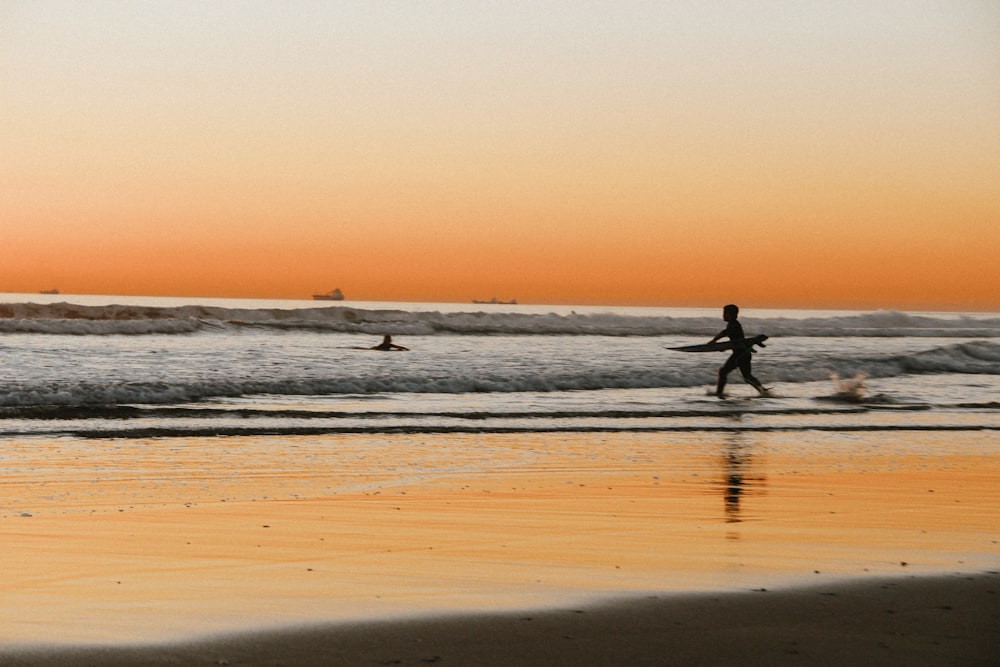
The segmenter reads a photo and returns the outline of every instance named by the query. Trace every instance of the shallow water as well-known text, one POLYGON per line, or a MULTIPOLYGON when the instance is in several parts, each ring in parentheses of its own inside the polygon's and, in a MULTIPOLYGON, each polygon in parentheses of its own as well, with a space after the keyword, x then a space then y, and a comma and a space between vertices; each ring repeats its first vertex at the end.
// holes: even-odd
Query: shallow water
POLYGON ((755 373, 775 391, 759 401, 735 373, 728 388, 732 400, 718 401, 709 395, 725 353, 684 354, 666 348, 707 340, 721 325, 705 311, 508 306, 487 312, 456 304, 370 304, 317 308, 314 302, 213 301, 195 305, 161 300, 87 297, 82 304, 5 305, 11 317, 0 319, 0 358, 0 437, 39 434, 94 437, 320 432, 632 430, 728 427, 733 415, 758 416, 753 427, 812 427, 876 428, 908 423, 951 428, 997 428, 1000 406, 1000 318, 985 314, 929 314, 768 311, 746 321, 747 330, 771 332, 770 344, 755 355, 755 373), (396 328, 420 332, 396 336, 411 352, 383 353, 365 349, 396 328))

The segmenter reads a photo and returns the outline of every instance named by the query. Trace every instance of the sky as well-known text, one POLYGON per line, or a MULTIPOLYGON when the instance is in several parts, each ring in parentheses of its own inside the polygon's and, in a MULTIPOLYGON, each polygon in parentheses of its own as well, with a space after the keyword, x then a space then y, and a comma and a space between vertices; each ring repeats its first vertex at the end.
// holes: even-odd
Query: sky
POLYGON ((59 288, 63 293, 301 299, 339 286, 350 300, 462 301, 495 297, 531 303, 832 308, 1000 310, 1000 4, 994 0, 716 0, 475 0, 256 1, 252 0, 0 0, 0 293, 59 288))

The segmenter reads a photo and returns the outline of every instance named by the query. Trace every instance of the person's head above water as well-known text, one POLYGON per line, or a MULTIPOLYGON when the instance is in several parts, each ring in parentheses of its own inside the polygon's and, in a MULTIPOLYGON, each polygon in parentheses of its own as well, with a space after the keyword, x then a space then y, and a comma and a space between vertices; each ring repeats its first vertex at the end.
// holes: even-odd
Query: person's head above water
POLYGON ((729 304, 723 307, 723 319, 728 322, 734 320, 738 317, 739 309, 737 305, 733 304, 729 304))

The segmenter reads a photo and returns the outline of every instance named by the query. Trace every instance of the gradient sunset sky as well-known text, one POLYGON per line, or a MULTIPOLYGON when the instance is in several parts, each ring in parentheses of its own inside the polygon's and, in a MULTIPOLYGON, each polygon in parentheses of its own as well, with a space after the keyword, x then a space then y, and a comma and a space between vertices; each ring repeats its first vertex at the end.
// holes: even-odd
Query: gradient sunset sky
POLYGON ((0 1, 0 292, 31 292, 56 287, 67 293, 298 298, 340 286, 350 299, 464 301, 495 296, 530 303, 766 306, 1000 310, 1000 4, 994 0, 597 1, 593 0, 121 1, 0 1))

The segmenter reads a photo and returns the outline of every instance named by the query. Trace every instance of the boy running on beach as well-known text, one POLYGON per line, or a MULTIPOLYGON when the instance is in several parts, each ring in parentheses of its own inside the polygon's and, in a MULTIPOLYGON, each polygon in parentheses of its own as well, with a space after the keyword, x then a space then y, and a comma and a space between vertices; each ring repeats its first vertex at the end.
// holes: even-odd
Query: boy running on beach
POLYGON ((718 372, 718 381, 715 395, 719 398, 724 398, 723 391, 727 381, 727 375, 738 367, 745 381, 752 386, 762 395, 766 395, 767 391, 759 381, 752 375, 751 368, 753 351, 751 346, 746 344, 742 326, 738 320, 739 307, 730 303, 723 308, 723 318, 727 323, 727 327, 709 342, 713 343, 724 337, 728 337, 733 344, 732 352, 718 372))

